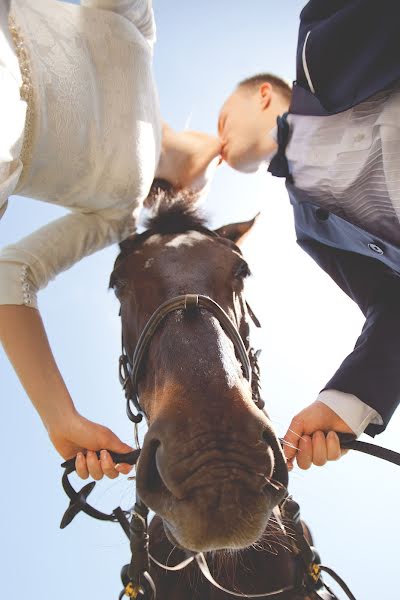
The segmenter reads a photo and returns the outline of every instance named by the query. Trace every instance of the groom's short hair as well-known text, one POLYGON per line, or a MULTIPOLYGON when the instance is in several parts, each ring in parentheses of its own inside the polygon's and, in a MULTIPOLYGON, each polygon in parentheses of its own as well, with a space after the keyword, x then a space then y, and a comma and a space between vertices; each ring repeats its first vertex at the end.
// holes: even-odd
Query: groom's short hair
POLYGON ((260 86, 264 83, 269 83, 280 93, 283 98, 289 102, 291 101, 292 91, 291 85, 283 79, 279 77, 269 73, 261 73, 250 77, 243 80, 238 84, 238 88, 255 88, 260 86))

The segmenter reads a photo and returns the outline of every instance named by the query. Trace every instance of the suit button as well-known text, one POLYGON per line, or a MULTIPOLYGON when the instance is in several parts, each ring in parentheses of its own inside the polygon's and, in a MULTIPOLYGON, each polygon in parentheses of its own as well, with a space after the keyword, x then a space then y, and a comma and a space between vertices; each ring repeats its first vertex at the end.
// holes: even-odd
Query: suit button
POLYGON ((374 252, 380 255, 383 255, 384 253, 383 249, 379 246, 373 243, 369 243, 368 245, 369 249, 370 249, 374 252))
POLYGON ((326 210, 321 208, 318 208, 315 213, 318 220, 320 221, 324 221, 328 220, 329 216, 329 211, 326 210))

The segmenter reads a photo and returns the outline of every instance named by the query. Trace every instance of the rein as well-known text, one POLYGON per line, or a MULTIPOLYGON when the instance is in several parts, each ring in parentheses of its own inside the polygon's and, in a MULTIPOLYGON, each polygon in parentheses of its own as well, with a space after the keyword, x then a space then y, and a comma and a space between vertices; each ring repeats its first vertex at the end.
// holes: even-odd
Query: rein
POLYGON ((400 453, 394 451, 377 445, 356 440, 352 434, 348 434, 338 433, 341 448, 346 449, 350 449, 358 451, 392 463, 400 466, 400 453))

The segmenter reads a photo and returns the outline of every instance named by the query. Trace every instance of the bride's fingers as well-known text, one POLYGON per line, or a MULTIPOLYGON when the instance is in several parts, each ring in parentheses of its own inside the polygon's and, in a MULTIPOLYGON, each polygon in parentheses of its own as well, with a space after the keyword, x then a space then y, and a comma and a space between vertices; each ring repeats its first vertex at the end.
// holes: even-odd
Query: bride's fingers
POLYGON ((87 451, 86 458, 86 462, 88 470, 90 475, 93 479, 98 480, 102 479, 103 475, 103 471, 99 459, 94 451, 87 451))
POLYGON ((111 479, 115 479, 119 474, 118 470, 116 470, 115 465, 108 451, 103 449, 100 454, 100 462, 102 470, 105 475, 111 479))
POLYGON ((114 466, 115 470, 122 474, 124 474, 126 475, 130 473, 133 467, 134 466, 124 463, 119 463, 114 466))
POLYGON ((76 457, 75 464, 76 472, 80 478, 85 479, 89 478, 89 472, 87 466, 85 457, 83 453, 79 452, 76 457))

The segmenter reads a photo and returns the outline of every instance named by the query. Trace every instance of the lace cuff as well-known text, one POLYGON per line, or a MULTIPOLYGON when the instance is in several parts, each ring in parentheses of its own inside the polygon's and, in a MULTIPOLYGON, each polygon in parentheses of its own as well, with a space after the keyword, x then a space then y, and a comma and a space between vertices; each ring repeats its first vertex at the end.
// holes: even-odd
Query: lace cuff
POLYGON ((30 267, 26 264, 9 261, 0 262, 0 305, 9 304, 25 305, 37 309, 37 296, 35 287, 32 283, 30 267))

